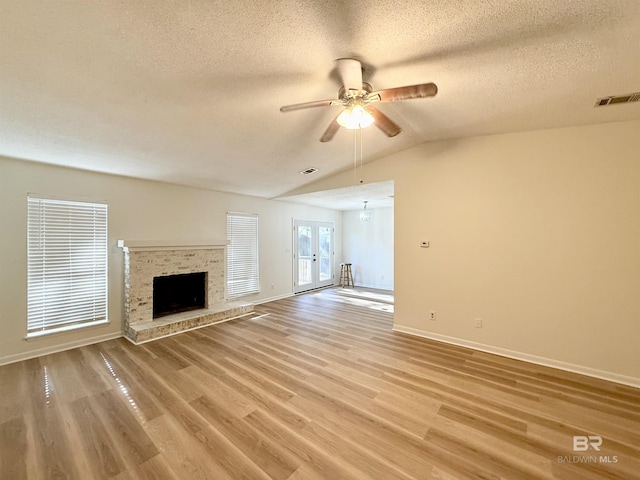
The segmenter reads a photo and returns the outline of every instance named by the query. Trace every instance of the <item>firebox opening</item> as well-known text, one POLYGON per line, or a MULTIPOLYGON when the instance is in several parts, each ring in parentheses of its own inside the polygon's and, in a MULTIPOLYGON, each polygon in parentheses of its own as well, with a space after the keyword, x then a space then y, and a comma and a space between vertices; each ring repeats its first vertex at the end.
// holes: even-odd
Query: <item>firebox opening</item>
POLYGON ((184 274, 154 277, 153 281, 153 319, 176 313, 199 309, 206 308, 206 280, 207 272, 200 272, 196 273, 184 274))

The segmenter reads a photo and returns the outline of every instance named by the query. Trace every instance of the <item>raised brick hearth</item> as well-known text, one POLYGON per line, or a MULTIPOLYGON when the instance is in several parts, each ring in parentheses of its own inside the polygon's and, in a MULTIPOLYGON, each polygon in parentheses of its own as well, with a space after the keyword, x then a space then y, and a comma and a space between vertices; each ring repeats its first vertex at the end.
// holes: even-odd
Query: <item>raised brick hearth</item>
POLYGON ((157 242, 137 242, 120 240, 117 245, 124 250, 125 316, 124 336, 134 343, 141 343, 195 328, 228 320, 252 312, 254 305, 243 302, 225 302, 225 245, 178 242, 165 243, 157 242), (153 320, 153 277, 198 272, 205 272, 207 280, 206 308, 164 316, 158 319, 153 320))

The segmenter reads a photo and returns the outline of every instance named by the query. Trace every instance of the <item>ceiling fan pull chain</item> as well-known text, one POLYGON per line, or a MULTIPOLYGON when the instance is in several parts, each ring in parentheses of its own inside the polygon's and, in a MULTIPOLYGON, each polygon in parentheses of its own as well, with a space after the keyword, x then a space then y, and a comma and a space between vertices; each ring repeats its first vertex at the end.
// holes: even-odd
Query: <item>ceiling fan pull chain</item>
POLYGON ((357 184, 357 129, 354 129, 354 176, 353 180, 354 184, 357 184))
POLYGON ((364 175, 363 154, 363 137, 362 128, 359 128, 360 138, 360 167, 361 173, 360 184, 364 184, 364 178, 363 180, 364 175))

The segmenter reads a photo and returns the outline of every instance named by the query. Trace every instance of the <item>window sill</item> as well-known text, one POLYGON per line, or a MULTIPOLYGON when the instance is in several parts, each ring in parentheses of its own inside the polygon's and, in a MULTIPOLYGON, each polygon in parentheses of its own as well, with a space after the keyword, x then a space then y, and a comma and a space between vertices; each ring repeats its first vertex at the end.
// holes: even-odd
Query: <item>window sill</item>
POLYGON ((25 340, 34 340, 56 334, 74 331, 90 327, 102 325, 106 325, 110 323, 108 319, 104 319, 80 324, 63 326, 57 328, 40 331, 29 332, 25 337, 25 340))

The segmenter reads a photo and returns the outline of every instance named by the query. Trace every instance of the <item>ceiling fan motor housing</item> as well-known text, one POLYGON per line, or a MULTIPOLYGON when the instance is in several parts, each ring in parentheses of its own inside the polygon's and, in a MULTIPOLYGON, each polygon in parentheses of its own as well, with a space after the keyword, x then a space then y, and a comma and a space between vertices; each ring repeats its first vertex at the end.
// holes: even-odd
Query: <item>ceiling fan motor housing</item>
POLYGON ((343 100, 347 100, 351 98, 364 97, 373 91, 372 87, 369 83, 363 82, 361 90, 356 90, 352 89, 347 91, 344 86, 341 86, 338 92, 338 98, 343 100))

